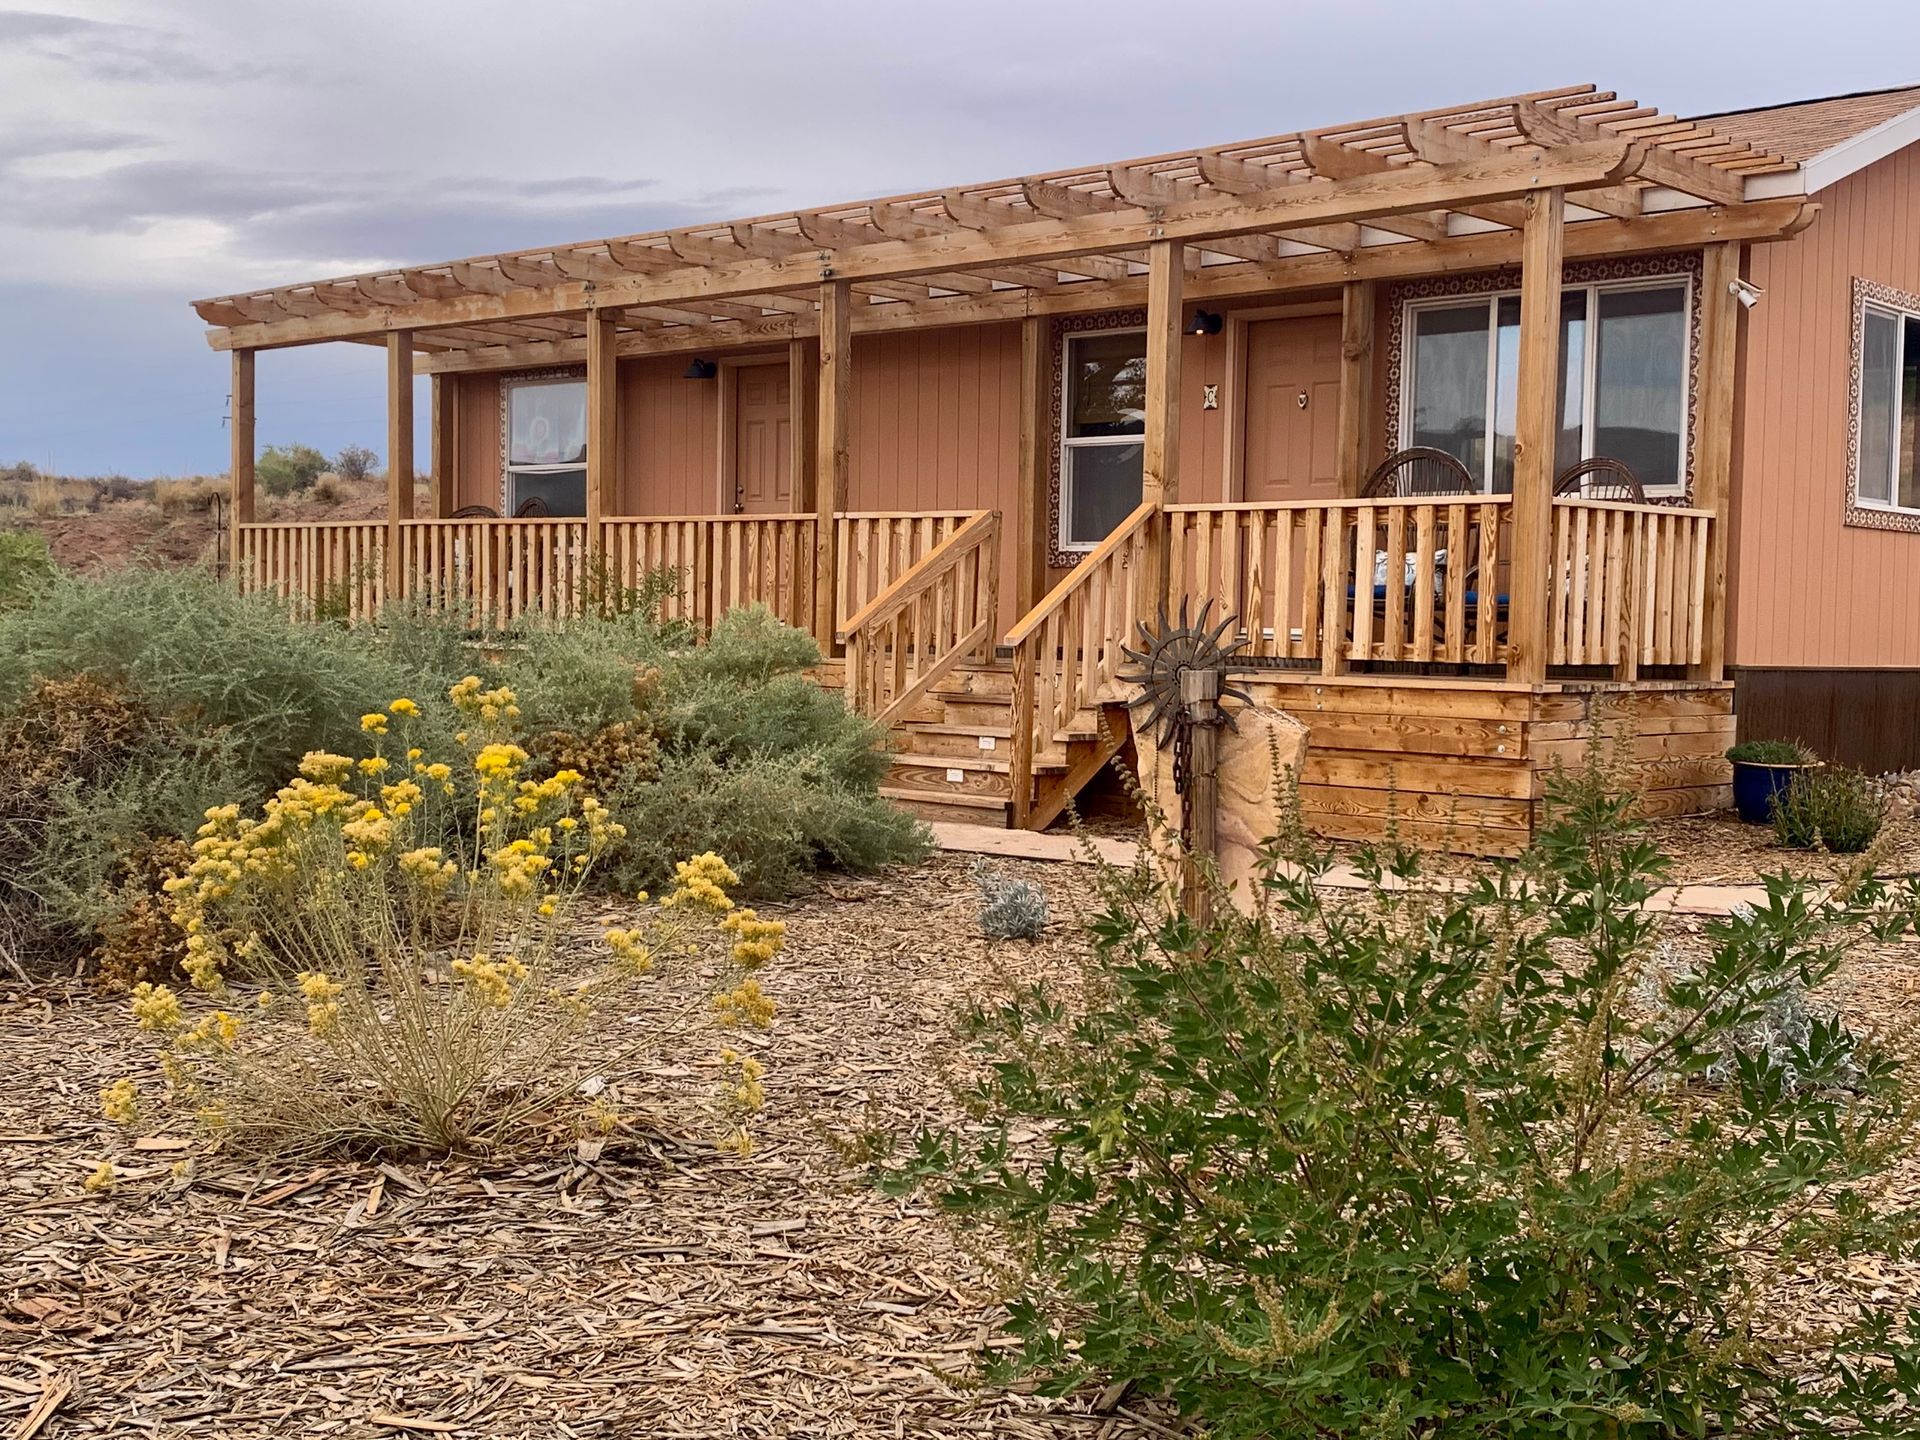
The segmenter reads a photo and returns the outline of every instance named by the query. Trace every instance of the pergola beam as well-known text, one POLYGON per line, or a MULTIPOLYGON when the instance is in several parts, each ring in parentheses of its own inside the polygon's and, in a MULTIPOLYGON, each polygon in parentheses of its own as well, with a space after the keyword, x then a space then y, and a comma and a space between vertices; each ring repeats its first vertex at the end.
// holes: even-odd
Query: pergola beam
MULTIPOLYGON (((1185 278, 1188 301, 1219 300, 1280 292, 1335 289, 1351 281, 1479 271, 1514 265, 1522 257, 1519 231, 1501 230, 1455 236, 1438 242, 1368 246, 1350 256, 1323 253, 1288 257, 1264 264, 1241 263, 1212 266, 1185 278)), ((1731 209, 1701 208, 1659 212, 1629 221, 1594 219, 1568 224, 1564 247, 1569 258, 1684 250, 1732 239, 1761 243, 1789 237, 1811 223, 1819 205, 1796 197, 1744 204, 1731 209)), ((856 306, 852 326, 857 333, 1011 320, 1030 315, 1085 313, 1143 306, 1148 295, 1145 275, 1108 282, 1073 282, 1048 295, 1013 289, 982 297, 935 298, 921 305, 856 306)), ((770 316, 758 322, 723 322, 708 327, 682 326, 619 337, 620 354, 634 356, 763 345, 815 334, 815 322, 810 316, 770 316)), ((585 343, 576 340, 554 345, 515 345, 422 363, 425 371, 514 368, 581 362, 585 343)))
POLYGON ((576 281, 535 285, 506 295, 418 302, 357 315, 315 316, 271 326, 236 327, 209 337, 216 348, 300 343, 395 330, 563 314, 599 308, 739 298, 828 278, 863 284, 894 283, 940 271, 1013 261, 1034 262, 1135 248, 1163 239, 1201 244, 1222 237, 1503 200, 1542 186, 1577 191, 1616 183, 1636 170, 1643 150, 1626 142, 1605 141, 1528 154, 1516 152, 1432 169, 1398 166, 1387 172, 1239 197, 1210 196, 1147 210, 1135 207, 1101 215, 1017 222, 993 231, 966 232, 920 240, 891 240, 840 252, 746 259, 603 283, 576 281))

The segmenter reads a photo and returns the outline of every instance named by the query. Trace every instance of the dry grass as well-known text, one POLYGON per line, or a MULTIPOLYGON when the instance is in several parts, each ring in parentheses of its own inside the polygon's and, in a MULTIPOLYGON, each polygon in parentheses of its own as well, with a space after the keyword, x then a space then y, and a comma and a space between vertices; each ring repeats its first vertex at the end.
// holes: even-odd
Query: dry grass
POLYGON ((229 487, 225 477, 202 477, 152 481, 150 488, 151 503, 165 516, 172 517, 210 510, 227 495, 229 487))

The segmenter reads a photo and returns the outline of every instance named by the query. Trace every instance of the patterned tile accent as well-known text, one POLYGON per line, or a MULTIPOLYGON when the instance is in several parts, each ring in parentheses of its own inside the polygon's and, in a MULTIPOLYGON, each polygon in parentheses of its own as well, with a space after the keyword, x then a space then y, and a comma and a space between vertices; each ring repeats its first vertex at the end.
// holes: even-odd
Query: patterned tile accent
MULTIPOLYGON (((1682 493, 1651 496, 1650 502, 1685 506, 1691 503, 1699 372, 1702 264, 1698 251, 1683 254, 1608 258, 1568 263, 1564 268, 1564 283, 1570 286, 1626 280, 1669 278, 1688 280, 1690 293, 1687 410, 1686 482, 1682 493)), ((1473 274, 1421 278, 1395 283, 1386 291, 1388 360, 1383 430, 1392 448, 1399 447, 1403 393, 1404 337, 1407 301, 1489 294, 1518 290, 1521 278, 1518 266, 1505 268, 1473 274)))
POLYGON ((1860 505, 1859 500, 1860 420, 1863 380, 1863 352, 1865 308, 1870 301, 1920 316, 1920 295, 1854 276, 1852 283, 1852 330, 1848 387, 1848 432, 1847 479, 1844 524, 1858 527, 1920 533, 1920 512, 1860 505))
POLYGON ((1064 371, 1062 363, 1066 335, 1139 328, 1146 324, 1146 310, 1139 308, 1094 314, 1057 316, 1050 325, 1048 352, 1043 358, 1049 373, 1049 410, 1047 434, 1049 438, 1047 561, 1050 568, 1062 569, 1076 567, 1084 553, 1060 548, 1062 496, 1061 450, 1064 398, 1064 371))

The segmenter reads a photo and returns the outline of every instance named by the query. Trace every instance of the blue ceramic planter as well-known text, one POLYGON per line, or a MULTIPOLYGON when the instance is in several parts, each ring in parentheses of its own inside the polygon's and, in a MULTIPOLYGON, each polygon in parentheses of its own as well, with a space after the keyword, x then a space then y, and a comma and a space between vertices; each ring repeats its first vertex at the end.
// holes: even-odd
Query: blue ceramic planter
POLYGON ((1813 767, 1806 765, 1767 764, 1734 760, 1732 785, 1736 808, 1742 821, 1751 824, 1769 824, 1772 819, 1772 803, 1775 795, 1784 791, 1799 772, 1813 767))

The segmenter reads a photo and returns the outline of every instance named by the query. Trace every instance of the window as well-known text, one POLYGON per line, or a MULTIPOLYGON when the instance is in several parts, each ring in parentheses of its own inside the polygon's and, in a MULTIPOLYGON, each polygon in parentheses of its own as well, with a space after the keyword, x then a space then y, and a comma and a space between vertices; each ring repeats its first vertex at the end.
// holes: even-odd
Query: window
POLYGON ((586 388, 584 380, 572 378, 509 382, 506 388, 508 442, 506 472, 506 514, 515 514, 532 499, 544 502, 546 513, 557 516, 583 516, 586 512, 586 388))
MULTIPOLYGON (((1570 287, 1562 296, 1556 475, 1582 459, 1603 456, 1626 461, 1648 491, 1678 491, 1684 474, 1688 333, 1688 287, 1685 282, 1570 287)), ((1440 448, 1460 459, 1488 491, 1511 493, 1517 408, 1520 302, 1516 293, 1410 306, 1407 356, 1411 380, 1403 444, 1440 448)))
POLYGON ((1065 368, 1062 450, 1061 549, 1091 550, 1139 505, 1142 493, 1146 376, 1144 332, 1068 336, 1063 361, 1065 368))
POLYGON ((1920 510, 1920 339, 1920 316, 1869 304, 1864 307, 1861 341, 1857 498, 1861 505, 1920 510))

